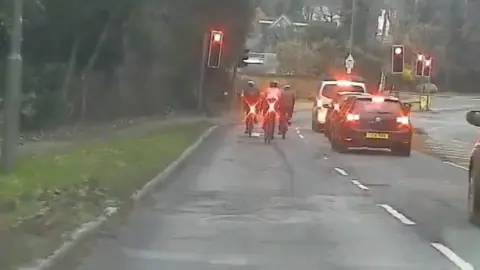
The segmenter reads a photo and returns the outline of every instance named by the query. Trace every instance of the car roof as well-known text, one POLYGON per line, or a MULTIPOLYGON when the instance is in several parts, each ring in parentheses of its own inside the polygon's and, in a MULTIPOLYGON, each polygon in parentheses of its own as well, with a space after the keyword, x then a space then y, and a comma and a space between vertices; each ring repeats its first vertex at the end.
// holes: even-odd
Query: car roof
POLYGON ((320 79, 323 81, 333 81, 344 80, 348 80, 354 82, 365 82, 365 80, 363 77, 356 75, 349 75, 345 76, 345 75, 342 76, 346 78, 340 79, 338 79, 338 76, 327 75, 323 75, 320 79))
MULTIPOLYGON (((329 81, 331 80, 326 81, 328 80, 324 81, 323 80, 322 84, 327 85, 336 85, 339 83, 337 82, 346 81, 344 80, 333 80, 329 81)), ((364 82, 352 81, 348 81, 350 82, 352 86, 358 86, 365 87, 365 83, 364 82)))
POLYGON ((350 92, 346 91, 344 92, 338 92, 337 94, 340 96, 358 95, 363 95, 361 96, 369 95, 369 93, 361 92, 350 92))

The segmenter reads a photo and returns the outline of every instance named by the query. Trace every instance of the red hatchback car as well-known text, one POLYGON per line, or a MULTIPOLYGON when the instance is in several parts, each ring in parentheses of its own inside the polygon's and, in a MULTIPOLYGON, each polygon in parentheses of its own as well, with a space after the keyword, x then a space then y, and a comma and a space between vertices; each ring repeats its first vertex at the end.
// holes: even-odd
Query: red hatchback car
POLYGON ((388 148, 394 153, 404 156, 410 156, 411 152, 412 128, 409 115, 410 111, 410 105, 402 103, 399 99, 393 97, 375 96, 354 96, 347 99, 340 108, 337 119, 331 127, 331 143, 332 149, 340 152, 344 152, 350 148, 388 148))

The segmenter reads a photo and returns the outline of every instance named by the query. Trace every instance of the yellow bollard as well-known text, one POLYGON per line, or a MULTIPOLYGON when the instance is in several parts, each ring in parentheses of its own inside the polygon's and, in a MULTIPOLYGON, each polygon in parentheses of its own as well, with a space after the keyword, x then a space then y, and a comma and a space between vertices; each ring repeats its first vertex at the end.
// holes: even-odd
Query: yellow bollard
POLYGON ((421 94, 420 97, 420 102, 419 106, 421 111, 429 111, 431 108, 432 103, 432 99, 431 95, 427 94, 421 94))

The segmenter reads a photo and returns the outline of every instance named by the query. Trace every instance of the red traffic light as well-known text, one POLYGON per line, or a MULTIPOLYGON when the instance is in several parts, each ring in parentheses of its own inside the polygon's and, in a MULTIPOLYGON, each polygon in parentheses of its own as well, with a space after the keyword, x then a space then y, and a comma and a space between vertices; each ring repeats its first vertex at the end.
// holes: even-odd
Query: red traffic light
POLYGON ((432 57, 428 56, 430 57, 425 57, 423 71, 423 76, 428 77, 432 76, 431 75, 432 63, 432 57))
POLYGON ((393 45, 392 48, 392 73, 396 74, 403 73, 404 67, 404 46, 402 45, 393 45))
POLYGON ((223 40, 224 36, 222 31, 214 30, 212 30, 210 36, 210 42, 208 50, 207 66, 213 68, 219 68, 221 64, 222 53, 223 47, 223 40))

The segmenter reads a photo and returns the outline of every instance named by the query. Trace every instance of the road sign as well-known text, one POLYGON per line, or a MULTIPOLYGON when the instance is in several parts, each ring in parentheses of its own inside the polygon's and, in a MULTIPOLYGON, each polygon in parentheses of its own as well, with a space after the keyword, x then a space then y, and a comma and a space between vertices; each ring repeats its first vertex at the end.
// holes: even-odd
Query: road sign
POLYGON ((354 60, 353 56, 350 54, 346 57, 345 62, 345 67, 348 69, 352 69, 354 66, 355 61, 354 60))
POLYGON ((353 56, 350 54, 349 53, 345 60, 345 67, 347 71, 347 74, 350 74, 352 69, 353 69, 355 61, 354 60, 353 56))

